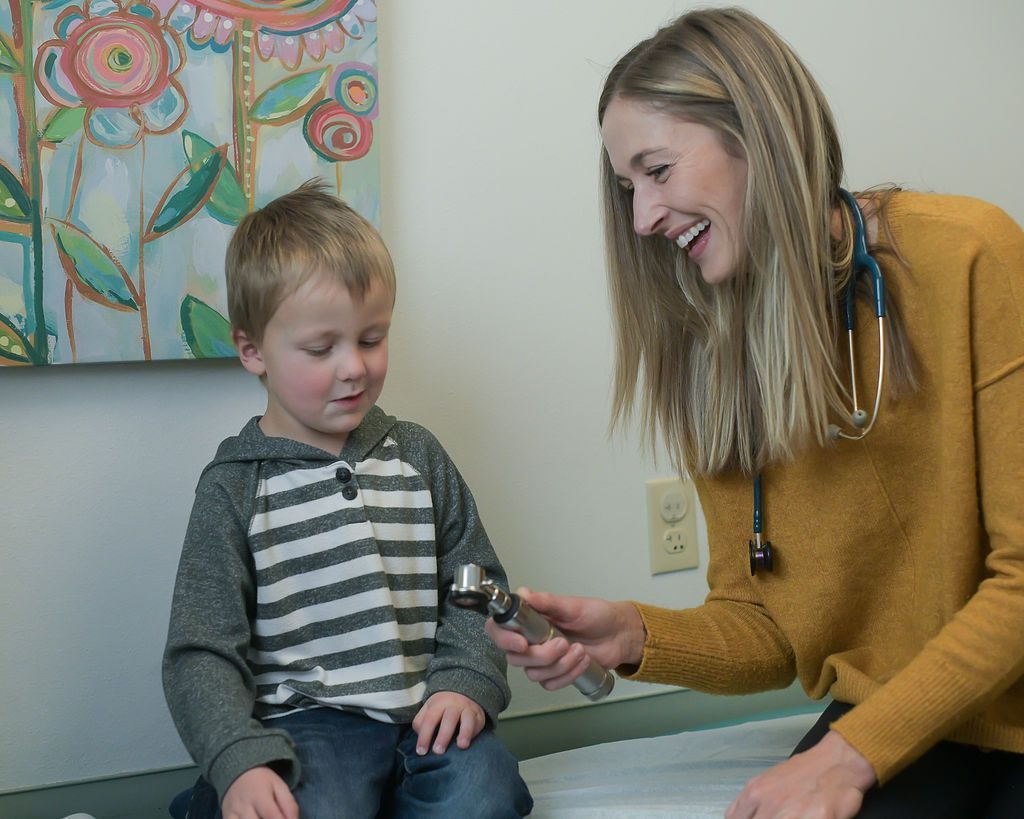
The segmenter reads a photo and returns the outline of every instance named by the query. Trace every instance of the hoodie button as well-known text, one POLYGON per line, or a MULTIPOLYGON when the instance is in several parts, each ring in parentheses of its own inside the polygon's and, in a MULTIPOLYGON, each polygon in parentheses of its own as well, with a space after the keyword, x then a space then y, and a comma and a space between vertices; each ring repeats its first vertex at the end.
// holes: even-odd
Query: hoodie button
POLYGON ((355 499, 357 495, 357 489, 353 486, 349 485, 344 487, 342 494, 345 499, 350 501, 355 499))
POLYGON ((346 467, 342 467, 336 470, 336 477, 339 482, 343 483, 347 483, 352 479, 352 474, 350 470, 346 467))

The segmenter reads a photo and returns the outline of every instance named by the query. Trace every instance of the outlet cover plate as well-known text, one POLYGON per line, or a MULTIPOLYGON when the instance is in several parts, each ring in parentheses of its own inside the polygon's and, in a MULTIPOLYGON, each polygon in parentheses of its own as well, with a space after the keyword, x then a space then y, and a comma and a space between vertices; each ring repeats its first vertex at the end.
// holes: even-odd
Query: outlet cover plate
POLYGON ((699 550, 697 533, 694 488, 690 479, 670 478, 660 478, 646 481, 646 491, 648 522, 648 547, 652 575, 687 569, 696 569, 699 565, 699 550))

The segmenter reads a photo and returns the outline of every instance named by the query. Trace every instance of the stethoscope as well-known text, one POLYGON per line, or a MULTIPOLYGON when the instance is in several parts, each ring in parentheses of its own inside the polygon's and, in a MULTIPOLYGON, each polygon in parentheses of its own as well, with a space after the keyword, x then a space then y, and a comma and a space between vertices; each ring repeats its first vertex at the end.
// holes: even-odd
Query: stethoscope
MULTIPOLYGON (((869 433, 877 420, 883 387, 885 348, 885 300, 884 283, 879 265, 867 250, 866 232, 862 213, 856 199, 845 189, 839 188, 839 194, 850 209, 854 224, 853 269, 846 293, 844 307, 852 390, 853 409, 849 416, 855 432, 845 432, 837 424, 829 424, 827 434, 830 439, 860 440, 869 433), (877 383, 873 408, 870 416, 859 405, 854 349, 855 293, 860 273, 870 273, 878 331, 879 354, 877 383)), ((770 541, 763 540, 763 482, 760 473, 754 480, 753 540, 748 541, 748 546, 751 577, 760 570, 771 572, 774 568, 773 546, 770 541)))

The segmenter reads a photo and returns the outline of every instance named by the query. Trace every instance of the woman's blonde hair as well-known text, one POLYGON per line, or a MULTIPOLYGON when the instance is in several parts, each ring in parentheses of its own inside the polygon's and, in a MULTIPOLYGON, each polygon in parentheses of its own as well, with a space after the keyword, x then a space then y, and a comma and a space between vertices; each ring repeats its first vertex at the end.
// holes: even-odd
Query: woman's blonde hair
MULTIPOLYGON (((709 475, 736 468, 753 475, 768 463, 789 459, 808 442, 825 443, 830 411, 845 415, 846 390, 838 368, 837 319, 841 298, 851 275, 852 223, 838 195, 843 172, 841 149, 830 109, 818 85, 791 48, 768 26, 744 10, 729 8, 688 12, 622 57, 609 74, 599 102, 599 122, 613 98, 622 98, 648 105, 653 110, 713 128, 726 151, 746 160, 748 169, 742 222, 747 256, 729 282, 708 286, 686 254, 662 236, 640 236, 633 230, 632 195, 619 184, 605 151, 601 163, 609 276, 617 340, 612 426, 630 419, 639 403, 644 434, 653 447, 660 430, 676 469, 709 475), (839 240, 832 238, 832 216, 837 207, 843 215, 839 240)), ((889 310, 894 363, 887 378, 895 391, 914 387, 911 355, 893 310, 889 310)), ((887 196, 877 197, 879 214, 887 196)))
POLYGON ((225 261, 229 316, 232 329, 241 331, 259 344, 268 323, 282 301, 313 275, 331 276, 346 288, 354 299, 361 300, 372 284, 379 283, 394 295, 396 284, 392 259, 380 235, 368 221, 348 205, 328 192, 325 184, 314 178, 247 215, 240 222, 229 243, 225 261))

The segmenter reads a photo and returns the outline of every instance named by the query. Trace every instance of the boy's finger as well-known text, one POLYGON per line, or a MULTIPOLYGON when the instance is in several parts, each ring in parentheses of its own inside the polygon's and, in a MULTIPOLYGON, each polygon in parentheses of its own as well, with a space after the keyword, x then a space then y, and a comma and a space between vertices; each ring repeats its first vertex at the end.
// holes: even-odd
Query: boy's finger
POLYGON ((421 756, 426 754, 428 750, 438 725, 438 718, 432 711, 424 717, 418 729, 414 729, 417 735, 416 753, 421 756))
POLYGON ((452 709, 445 712, 438 727, 437 734, 433 746, 434 753, 441 754, 445 753, 453 735, 459 724, 461 711, 452 709))
POLYGON ((298 804, 284 780, 283 779, 274 785, 275 797, 284 819, 299 819, 299 813, 298 804))
POLYGON ((457 740, 457 746, 462 749, 467 749, 470 745, 472 740, 479 732, 483 724, 483 718, 475 711, 467 710, 463 715, 459 725, 459 730, 457 740))
POLYGON ((262 797, 254 806, 253 816, 257 819, 285 819, 285 815, 278 806, 276 795, 272 789, 270 793, 262 797))

